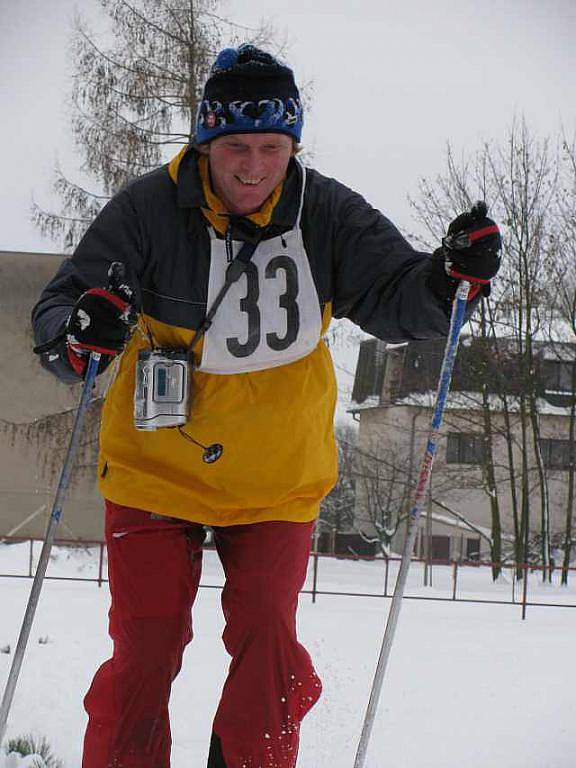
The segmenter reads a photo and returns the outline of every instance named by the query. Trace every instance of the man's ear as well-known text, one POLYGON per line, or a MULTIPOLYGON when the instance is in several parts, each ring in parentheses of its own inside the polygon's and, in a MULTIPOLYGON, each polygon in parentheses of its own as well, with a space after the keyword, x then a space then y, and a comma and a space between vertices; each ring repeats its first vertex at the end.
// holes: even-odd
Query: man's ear
POLYGON ((196 145, 196 149, 198 153, 203 155, 208 156, 210 152, 209 150, 210 144, 208 143, 203 143, 205 144, 196 145))

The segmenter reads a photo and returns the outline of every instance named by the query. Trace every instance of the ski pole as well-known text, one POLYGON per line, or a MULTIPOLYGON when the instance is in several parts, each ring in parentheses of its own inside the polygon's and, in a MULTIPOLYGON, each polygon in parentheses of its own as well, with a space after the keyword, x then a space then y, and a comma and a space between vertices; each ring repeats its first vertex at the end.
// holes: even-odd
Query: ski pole
MULTIPOLYGON (((46 572, 51 550, 62 514, 62 510, 77 452, 81 434, 101 356, 100 352, 91 352, 87 368, 81 398, 77 411, 71 437, 60 476, 43 545, 38 563, 13 659, 0 707, 0 744, 4 738, 8 717, 40 595, 46 572)), ((115 261, 111 266, 108 275, 111 290, 117 288, 124 277, 124 264, 115 261)))
POLYGON ((77 412, 69 445, 59 480, 48 526, 18 640, 0 708, 0 744, 4 737, 7 720, 23 660, 47 567, 51 550, 62 512, 63 503, 68 486, 86 413, 90 402, 90 398, 100 359, 100 353, 93 352, 90 357, 81 398, 77 412))
POLYGON ((460 334, 464 322, 470 284, 463 280, 458 287, 453 304, 448 338, 442 363, 435 405, 425 453, 422 462, 415 494, 414 504, 409 514, 407 535, 404 546, 400 565, 376 670, 355 760, 354 768, 363 768, 386 668, 394 638, 422 509, 435 455, 447 397, 449 391, 460 334))

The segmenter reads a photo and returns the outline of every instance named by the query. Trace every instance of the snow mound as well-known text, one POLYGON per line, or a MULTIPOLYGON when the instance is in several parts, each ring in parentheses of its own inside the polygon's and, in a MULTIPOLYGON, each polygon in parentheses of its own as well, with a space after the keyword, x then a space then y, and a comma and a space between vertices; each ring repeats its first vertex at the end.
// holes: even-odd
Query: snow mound
POLYGON ((5 756, 0 756, 0 768, 46 768, 46 765, 42 757, 38 755, 33 755, 23 756, 16 752, 12 752, 5 756))

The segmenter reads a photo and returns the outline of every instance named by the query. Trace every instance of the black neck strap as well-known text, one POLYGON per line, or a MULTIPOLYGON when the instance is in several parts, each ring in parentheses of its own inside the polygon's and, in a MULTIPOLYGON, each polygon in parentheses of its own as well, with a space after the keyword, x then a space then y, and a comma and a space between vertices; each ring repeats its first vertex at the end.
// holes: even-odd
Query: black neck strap
POLYGON ((206 315, 202 323, 196 332, 189 347, 189 352, 192 352, 208 330, 212 324, 215 315, 231 286, 238 281, 241 276, 245 271, 258 245, 262 238, 263 232, 254 242, 244 242, 238 254, 230 263, 226 270, 225 281, 223 285, 206 315))

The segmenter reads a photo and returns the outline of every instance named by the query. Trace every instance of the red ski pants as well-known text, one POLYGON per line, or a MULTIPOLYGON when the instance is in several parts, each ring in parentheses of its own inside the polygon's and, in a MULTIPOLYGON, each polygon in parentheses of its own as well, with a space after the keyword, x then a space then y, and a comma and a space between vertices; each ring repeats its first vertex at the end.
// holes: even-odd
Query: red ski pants
MULTIPOLYGON (((200 580, 204 531, 201 525, 164 517, 106 502, 106 534, 111 597, 110 632, 114 645, 113 656, 99 668, 84 701, 89 720, 84 746, 83 768, 169 768, 171 743, 168 704, 172 682, 179 672, 184 648, 192 637, 191 610, 200 580)), ((300 721, 320 696, 321 685, 307 652, 297 641, 295 618, 298 595, 305 579, 313 523, 267 522, 214 529, 216 547, 227 579, 221 599, 226 623, 222 639, 232 660, 212 729, 220 739, 225 765, 212 768, 295 768, 300 721)))

